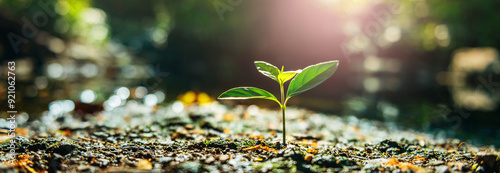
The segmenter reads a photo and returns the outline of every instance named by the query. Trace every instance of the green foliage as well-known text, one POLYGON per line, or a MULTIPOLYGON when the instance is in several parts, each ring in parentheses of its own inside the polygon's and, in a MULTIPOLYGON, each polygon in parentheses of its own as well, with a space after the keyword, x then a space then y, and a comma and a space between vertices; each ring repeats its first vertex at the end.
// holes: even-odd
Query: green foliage
POLYGON ((287 93, 287 98, 291 97, 313 88, 323 82, 331 76, 332 76, 338 67, 339 61, 329 61, 307 67, 292 80, 289 86, 287 93))
POLYGON ((280 75, 280 70, 275 66, 269 63, 262 61, 255 61, 254 63, 258 71, 264 75, 274 80, 279 82, 278 79, 279 73, 280 75))
POLYGON ((219 99, 253 99, 257 98, 273 100, 279 103, 279 102, 275 96, 269 92, 262 89, 257 88, 253 87, 237 87, 232 89, 231 89, 223 93, 219 96, 219 99))
POLYGON ((254 63, 258 71, 264 75, 278 82, 280 86, 281 96, 281 102, 271 93, 262 89, 251 87, 237 87, 229 90, 221 94, 218 98, 221 99, 253 99, 258 98, 263 99, 267 99, 275 101, 280 105, 283 117, 283 144, 287 143, 285 138, 286 134, 285 117, 286 104, 289 98, 313 88, 320 84, 330 77, 331 77, 338 67, 339 61, 335 60, 336 61, 329 61, 320 63, 306 67, 304 70, 292 71, 283 71, 283 66, 281 70, 280 70, 275 66, 269 63, 262 61, 255 61, 254 63), (285 98, 284 83, 292 79, 287 92, 286 99, 285 98))

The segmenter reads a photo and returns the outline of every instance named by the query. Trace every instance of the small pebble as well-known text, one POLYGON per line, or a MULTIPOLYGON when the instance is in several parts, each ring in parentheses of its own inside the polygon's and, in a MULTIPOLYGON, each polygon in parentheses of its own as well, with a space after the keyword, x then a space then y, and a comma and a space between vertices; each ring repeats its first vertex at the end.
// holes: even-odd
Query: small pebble
POLYGON ((220 161, 223 162, 227 161, 230 157, 231 156, 225 155, 220 155, 219 158, 220 161))
POLYGON ((214 157, 210 157, 206 159, 205 162, 206 164, 210 164, 214 162, 215 160, 215 158, 214 157))

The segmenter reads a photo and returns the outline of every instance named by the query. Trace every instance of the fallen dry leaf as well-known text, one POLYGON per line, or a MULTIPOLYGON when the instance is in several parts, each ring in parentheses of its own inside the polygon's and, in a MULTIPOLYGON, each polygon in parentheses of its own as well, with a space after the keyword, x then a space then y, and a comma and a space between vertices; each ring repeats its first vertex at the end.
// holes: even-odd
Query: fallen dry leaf
POLYGON ((152 164, 149 160, 143 159, 144 160, 140 160, 137 164, 137 168, 141 170, 151 170, 153 168, 152 164))

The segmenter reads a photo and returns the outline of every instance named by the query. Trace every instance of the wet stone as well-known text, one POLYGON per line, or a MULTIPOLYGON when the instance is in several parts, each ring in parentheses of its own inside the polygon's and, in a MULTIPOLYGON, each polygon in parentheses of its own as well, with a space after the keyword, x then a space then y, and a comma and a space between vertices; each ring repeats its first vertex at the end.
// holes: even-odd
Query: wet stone
POLYGON ((148 159, 152 158, 152 154, 150 152, 142 150, 143 151, 138 152, 135 157, 140 158, 148 159))
POLYGON ((236 143, 232 142, 233 141, 217 140, 213 140, 215 141, 210 141, 210 142, 207 146, 211 148, 217 148, 222 149, 220 148, 227 149, 225 148, 233 149, 237 149, 237 147, 236 143))
POLYGON ((40 143, 35 143, 28 146, 28 150, 31 151, 36 151, 43 150, 47 149, 47 144, 44 142, 38 142, 40 143))
POLYGON ((336 159, 332 156, 319 156, 321 157, 316 157, 312 159, 312 163, 318 165, 326 167, 341 167, 341 165, 339 164, 337 164, 336 159))
POLYGON ((104 159, 100 158, 102 159, 96 159, 96 160, 93 165, 98 166, 102 168, 109 166, 110 162, 108 159, 104 159))
POLYGON ((70 159, 70 163, 74 163, 74 164, 78 163, 81 159, 77 157, 74 157, 70 159))
POLYGON ((399 148, 388 148, 386 152, 391 154, 394 155, 400 154, 403 153, 401 149, 399 148))
POLYGON ((345 172, 350 172, 357 171, 361 170, 361 167, 357 166, 345 166, 344 168, 345 172))
POLYGON ((131 133, 127 135, 132 138, 137 138, 138 136, 138 134, 136 133, 131 133))
POLYGON ((304 162, 304 157, 303 155, 299 153, 293 152, 289 157, 293 159, 291 160, 294 160, 300 163, 304 162))
POLYGON ((367 153, 372 153, 373 152, 373 148, 371 147, 365 147, 366 154, 367 153))
POLYGON ((418 147, 414 145, 410 145, 412 146, 409 146, 406 148, 407 152, 412 152, 417 150, 418 148, 418 147))
POLYGON ((65 144, 60 144, 62 145, 57 146, 53 149, 53 153, 60 154, 58 155, 64 156, 70 153, 76 148, 77 148, 77 146, 73 144, 69 143, 63 143, 65 144))
POLYGON ((386 152, 391 148, 395 148, 390 151, 391 153, 394 152, 398 154, 405 152, 403 151, 405 150, 401 147, 399 145, 397 142, 390 140, 384 140, 377 144, 376 149, 380 151, 381 152, 386 152))
POLYGON ((443 165, 446 163, 443 161, 433 161, 428 164, 432 166, 438 166, 443 165))
POLYGON ((197 122, 204 119, 207 115, 199 114, 189 114, 189 118, 194 122, 197 122))
POLYGON ((230 157, 231 156, 225 155, 220 155, 219 158, 220 161, 223 162, 227 161, 230 157))
POLYGON ((204 160, 205 164, 210 164, 214 162, 215 160, 215 158, 214 157, 211 157, 207 158, 205 161, 204 160))
POLYGON ((106 132, 102 132, 100 131, 98 132, 94 132, 93 135, 99 138, 104 139, 108 137, 109 136, 106 132))
POLYGON ((50 160, 48 164, 49 166, 48 171, 50 172, 48 173, 56 172, 60 170, 62 170, 62 166, 63 158, 62 156, 58 154, 54 154, 50 160))
POLYGON ((141 132, 146 133, 150 133, 151 132, 151 128, 147 127, 143 129, 142 128, 141 132))
POLYGON ((490 153, 478 153, 475 158, 476 158, 477 162, 486 172, 499 172, 500 170, 500 157, 494 154, 490 153))
POLYGON ((293 137, 300 141, 303 140, 321 140, 321 137, 317 136, 308 135, 304 134, 293 134, 293 137))
POLYGON ((97 172, 98 168, 94 166, 83 165, 79 165, 76 169, 77 172, 97 172))
POLYGON ((112 143, 117 143, 117 140, 116 139, 112 137, 108 137, 107 139, 106 137, 106 141, 112 143))
POLYGON ((450 171, 448 167, 443 165, 444 166, 440 166, 436 167, 435 172, 438 173, 450 173, 450 171))
POLYGON ((213 124, 207 121, 201 121, 200 123, 200 127, 206 129, 210 129, 214 130, 218 132, 223 132, 223 130, 214 126, 215 125, 211 125, 213 124))
POLYGON ((195 127, 191 124, 188 124, 183 127, 188 130, 193 130, 194 128, 195 127))
POLYGON ((174 169, 175 172, 191 172, 193 173, 198 172, 202 172, 202 167, 203 165, 197 162, 186 162, 184 163, 178 164, 174 169))
POLYGON ((152 133, 142 133, 139 135, 143 138, 149 138, 153 137, 154 134, 152 133))

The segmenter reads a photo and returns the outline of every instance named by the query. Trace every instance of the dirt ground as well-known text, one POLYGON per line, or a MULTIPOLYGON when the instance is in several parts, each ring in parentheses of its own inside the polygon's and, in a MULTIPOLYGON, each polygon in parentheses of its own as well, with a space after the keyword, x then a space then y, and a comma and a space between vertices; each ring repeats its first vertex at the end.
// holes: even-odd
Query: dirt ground
POLYGON ((500 164, 498 151, 491 147, 479 147, 454 139, 402 129, 390 123, 361 119, 351 116, 343 116, 327 115, 298 108, 288 108, 287 113, 287 144, 282 143, 281 113, 277 110, 264 109, 256 106, 226 106, 216 102, 203 105, 182 105, 177 102, 169 105, 150 107, 134 102, 129 102, 117 108, 102 111, 92 115, 77 111, 61 114, 54 114, 48 111, 38 120, 20 124, 16 129, 16 136, 9 141, 7 128, 0 131, 2 162, 0 172, 395 172, 499 172, 500 164))

